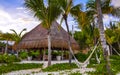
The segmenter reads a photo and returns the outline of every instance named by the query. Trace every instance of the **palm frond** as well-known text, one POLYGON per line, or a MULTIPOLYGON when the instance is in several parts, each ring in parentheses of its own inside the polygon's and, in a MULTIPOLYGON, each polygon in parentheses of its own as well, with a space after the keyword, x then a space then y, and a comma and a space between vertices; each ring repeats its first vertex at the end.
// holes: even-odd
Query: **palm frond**
POLYGON ((28 29, 25 28, 19 33, 19 37, 22 37, 22 33, 28 29))
POLYGON ((60 16, 61 10, 59 4, 57 0, 48 0, 47 4, 48 3, 47 5, 49 6, 45 6, 44 0, 25 0, 25 6, 33 12, 35 17, 36 17, 40 20, 42 21, 44 28, 45 26, 48 30, 50 28, 52 21, 54 21, 57 17, 58 19, 59 14, 60 16))
POLYGON ((76 17, 78 17, 80 12, 83 12, 81 11, 82 9, 82 4, 79 4, 71 8, 70 12, 71 14, 72 15, 76 17))
POLYGON ((25 0, 25 4, 24 2, 25 7, 26 7, 34 13, 34 16, 38 18, 39 20, 46 19, 46 15, 47 11, 45 10, 47 10, 44 4, 43 0, 25 0))

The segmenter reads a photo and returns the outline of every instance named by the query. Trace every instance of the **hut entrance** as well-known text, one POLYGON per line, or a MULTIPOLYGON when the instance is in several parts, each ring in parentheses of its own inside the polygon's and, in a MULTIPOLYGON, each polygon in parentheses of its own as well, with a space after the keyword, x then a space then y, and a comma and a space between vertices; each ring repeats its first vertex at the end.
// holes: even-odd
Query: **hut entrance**
MULTIPOLYGON (((51 57, 52 55, 52 59, 53 61, 56 60, 54 61, 58 60, 58 61, 62 60, 66 60, 70 57, 68 57, 69 55, 69 51, 65 50, 52 50, 51 57)), ((47 61, 48 59, 48 50, 46 50, 44 54, 43 52, 43 60, 47 61)))
MULTIPOLYGON (((48 61, 48 50, 46 49, 26 49, 28 50, 23 50, 18 53, 25 52, 27 52, 28 57, 27 60, 36 60, 34 61, 42 60, 40 61, 44 60, 42 61, 48 61)), ((52 50, 51 57, 52 55, 51 59, 54 61, 55 61, 58 60, 56 61, 64 60, 68 60, 69 58, 69 51, 67 50, 52 50)))

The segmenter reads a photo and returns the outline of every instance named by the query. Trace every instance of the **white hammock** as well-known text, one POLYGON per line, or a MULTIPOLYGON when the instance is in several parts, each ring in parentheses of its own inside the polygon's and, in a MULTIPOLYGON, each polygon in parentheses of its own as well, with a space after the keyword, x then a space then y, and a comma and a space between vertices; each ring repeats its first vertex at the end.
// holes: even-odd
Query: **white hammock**
POLYGON ((70 51, 76 62, 75 62, 78 67, 88 66, 87 65, 87 64, 92 56, 96 49, 98 44, 100 43, 98 41, 97 43, 89 56, 83 63, 80 63, 75 56, 71 47, 70 45, 69 49, 70 47, 70 51))
POLYGON ((99 60, 96 50, 95 53, 96 59, 98 64, 100 64, 100 58, 99 60))

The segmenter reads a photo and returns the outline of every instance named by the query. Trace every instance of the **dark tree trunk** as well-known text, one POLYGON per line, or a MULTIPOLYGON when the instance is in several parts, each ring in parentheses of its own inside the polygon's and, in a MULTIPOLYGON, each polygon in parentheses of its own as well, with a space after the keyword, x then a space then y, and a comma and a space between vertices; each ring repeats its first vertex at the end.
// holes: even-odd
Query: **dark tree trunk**
POLYGON ((65 14, 63 15, 67 29, 68 35, 68 41, 69 53, 69 62, 71 65, 72 60, 72 56, 71 49, 72 51, 71 44, 69 33, 69 28, 67 20, 67 15, 65 14))
POLYGON ((100 39, 103 50, 103 52, 104 60, 106 64, 106 68, 108 75, 112 75, 112 71, 111 73, 109 58, 108 53, 109 48, 108 50, 105 37, 104 30, 104 29, 102 17, 101 4, 100 6, 101 2, 100 4, 101 1, 100 0, 96 0, 97 10, 98 18, 98 22, 100 34, 100 39))

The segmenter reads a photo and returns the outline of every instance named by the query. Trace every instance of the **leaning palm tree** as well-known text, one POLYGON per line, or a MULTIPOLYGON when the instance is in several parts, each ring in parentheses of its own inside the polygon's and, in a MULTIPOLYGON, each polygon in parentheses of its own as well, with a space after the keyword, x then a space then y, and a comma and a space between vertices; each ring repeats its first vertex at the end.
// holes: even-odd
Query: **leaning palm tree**
MULTIPOLYGON (((70 14, 74 15, 72 16, 77 16, 78 13, 76 12, 80 11, 81 7, 81 4, 79 4, 75 6, 73 6, 73 0, 58 0, 62 10, 62 16, 61 23, 62 23, 64 19, 66 25, 68 34, 70 33, 69 28, 68 21, 67 21, 69 13, 70 14), (76 15, 76 13, 77 13, 77 14, 76 15)), ((72 51, 70 39, 70 36, 68 36, 69 40, 68 41, 68 46, 70 51, 69 54, 69 63, 71 63, 72 56, 71 51, 72 51)), ((61 24, 60 23, 60 25, 61 25, 61 24)))
POLYGON ((51 27, 53 20, 54 22, 56 18, 57 19, 61 12, 61 10, 59 4, 57 0, 46 0, 44 3, 44 0, 25 0, 25 6, 33 12, 35 17, 37 17, 41 22, 42 20, 42 25, 46 28, 48 29, 48 66, 51 65, 51 35, 50 34, 51 30, 50 26, 51 27))
POLYGON ((106 67, 108 75, 112 75, 110 68, 109 56, 108 55, 108 50, 105 37, 104 30, 103 22, 102 18, 102 14, 101 5, 100 6, 101 1, 100 0, 96 0, 97 10, 98 18, 98 22, 100 34, 101 45, 102 45, 103 50, 104 54, 103 52, 104 61, 106 62, 106 67))
POLYGON ((120 9, 119 8, 115 8, 115 7, 111 5, 111 0, 101 0, 103 1, 99 0, 89 0, 86 7, 87 7, 87 12, 92 14, 93 16, 94 21, 93 19, 94 22, 96 17, 98 20, 99 29, 100 33, 101 44, 104 51, 103 50, 104 54, 104 60, 107 61, 107 65, 106 65, 108 73, 109 72, 110 72, 109 61, 108 50, 110 49, 106 50, 107 46, 106 45, 106 41, 104 33, 104 28, 102 20, 102 13, 107 15, 110 14, 113 16, 118 17, 120 16, 118 13, 119 11, 120 13, 120 9))

